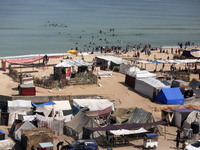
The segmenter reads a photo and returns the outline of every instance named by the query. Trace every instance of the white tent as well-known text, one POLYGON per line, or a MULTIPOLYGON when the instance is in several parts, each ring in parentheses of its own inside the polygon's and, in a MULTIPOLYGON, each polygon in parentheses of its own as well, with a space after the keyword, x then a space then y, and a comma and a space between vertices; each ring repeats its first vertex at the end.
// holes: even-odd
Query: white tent
POLYGON ((198 111, 194 111, 192 112, 188 115, 186 120, 184 122, 182 127, 183 129, 186 128, 191 128, 191 123, 195 121, 199 123, 200 125, 200 112, 198 111))
POLYGON ((112 56, 96 56, 97 59, 100 59, 108 61, 109 66, 111 61, 112 62, 116 64, 121 64, 125 62, 120 58, 112 56))
POLYGON ((73 99, 73 106, 77 107, 78 108, 83 107, 87 107, 91 110, 90 111, 102 110, 105 109, 109 107, 111 107, 111 108, 114 112, 114 104, 107 99, 73 99))
POLYGON ((8 139, 4 140, 0 140, 0 150, 13 149, 13 148, 15 144, 14 143, 11 139, 8 139))
POLYGON ((144 70, 140 71, 135 71, 131 72, 133 71, 128 71, 127 74, 128 75, 137 79, 151 78, 156 78, 156 74, 154 74, 144 70))
POLYGON ((160 90, 163 88, 170 88, 170 86, 167 86, 160 81, 156 79, 152 78, 145 78, 147 79, 143 78, 145 79, 136 79, 135 84, 135 90, 138 92, 150 97, 151 98, 155 97, 154 96, 154 92, 155 94, 159 92, 156 92, 160 90))
POLYGON ((81 66, 89 66, 93 64, 91 63, 89 63, 82 60, 63 60, 61 63, 56 65, 55 67, 66 67, 81 66))
POLYGON ((25 121, 18 130, 14 133, 15 137, 15 139, 21 141, 21 130, 24 129, 31 129, 36 127, 31 123, 29 121, 25 121))
POLYGON ((27 115, 28 112, 30 112, 32 107, 31 102, 30 100, 17 100, 13 101, 8 101, 8 106, 9 118, 8 125, 12 125, 15 119, 18 119, 18 114, 25 115, 27 115))
POLYGON ((72 109, 70 104, 68 100, 63 100, 61 101, 52 101, 56 104, 53 105, 53 115, 51 116, 56 116, 54 115, 58 116, 56 117, 65 116, 63 113, 63 111, 69 111, 70 113, 70 110, 72 114, 72 109), (57 115, 56 113, 57 111, 57 115))
POLYGON ((128 130, 124 129, 116 130, 110 130, 111 133, 115 135, 124 135, 135 134, 149 132, 149 131, 143 128, 139 128, 141 129, 133 130, 128 130))
POLYGON ((130 66, 130 65, 126 63, 122 63, 121 65, 120 63, 120 67, 119 72, 123 74, 126 74, 127 72, 128 71, 132 71, 130 72, 136 71, 140 71, 140 69, 138 67, 134 66, 130 66))

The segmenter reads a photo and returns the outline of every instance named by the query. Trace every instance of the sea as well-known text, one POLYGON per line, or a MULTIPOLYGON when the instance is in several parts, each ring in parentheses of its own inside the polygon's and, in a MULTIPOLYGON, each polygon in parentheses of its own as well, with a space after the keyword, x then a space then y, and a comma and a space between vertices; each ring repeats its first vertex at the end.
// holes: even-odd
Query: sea
POLYGON ((91 51, 99 46, 107 47, 118 46, 124 49, 129 45, 131 46, 140 44, 142 45, 149 44, 153 47, 168 46, 177 46, 180 41, 184 43, 190 41, 190 43, 196 45, 200 43, 200 0, 118 0, 0 0, 0 57, 31 54, 58 53, 64 53, 71 49, 77 49, 80 51, 91 51))

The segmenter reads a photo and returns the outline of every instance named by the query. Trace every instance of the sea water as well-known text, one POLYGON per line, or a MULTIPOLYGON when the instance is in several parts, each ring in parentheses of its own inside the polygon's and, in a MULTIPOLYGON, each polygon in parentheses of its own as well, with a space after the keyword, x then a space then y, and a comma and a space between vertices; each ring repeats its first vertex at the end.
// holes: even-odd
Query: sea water
POLYGON ((79 51, 83 51, 88 49, 91 51, 98 46, 119 46, 125 49, 127 45, 151 44, 152 47, 167 46, 177 46, 177 42, 184 42, 188 41, 197 45, 200 41, 200 0, 125 0, 53 0, 0 0, 0 57, 7 56, 31 54, 50 53, 62 53, 72 49, 78 48, 79 51), (102 32, 100 35, 100 29, 102 32))

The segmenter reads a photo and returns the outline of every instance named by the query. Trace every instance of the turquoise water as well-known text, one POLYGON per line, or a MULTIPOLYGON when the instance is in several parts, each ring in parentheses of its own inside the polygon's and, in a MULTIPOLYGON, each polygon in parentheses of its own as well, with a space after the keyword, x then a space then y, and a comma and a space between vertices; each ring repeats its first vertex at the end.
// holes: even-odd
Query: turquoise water
POLYGON ((197 45, 200 41, 200 0, 134 0, 102 0, 100 1, 94 0, 20 0, 0 0, 0 57, 6 56, 32 54, 45 53, 60 53, 65 52, 70 49, 78 47, 79 50, 87 49, 91 50, 97 46, 121 46, 125 49, 126 45, 150 44, 159 47, 160 45, 167 46, 177 46, 178 42, 184 42, 189 41, 197 45), (98 32, 102 30, 102 35, 98 32), (110 31, 110 29, 114 29, 114 31, 110 31))

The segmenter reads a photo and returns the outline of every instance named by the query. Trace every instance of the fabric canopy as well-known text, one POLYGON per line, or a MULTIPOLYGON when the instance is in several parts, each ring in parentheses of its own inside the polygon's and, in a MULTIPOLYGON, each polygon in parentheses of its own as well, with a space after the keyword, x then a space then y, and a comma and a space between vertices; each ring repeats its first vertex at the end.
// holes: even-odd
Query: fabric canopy
POLYGON ((46 105, 52 105, 56 104, 52 101, 51 101, 41 104, 38 105, 32 102, 31 102, 34 107, 40 107, 46 105))
POLYGON ((132 134, 143 133, 148 132, 150 131, 143 129, 145 128, 141 128, 137 130, 128 130, 124 129, 116 130, 111 130, 110 132, 115 135, 127 135, 132 134))
POLYGON ((20 59, 16 59, 4 60, 7 62, 13 64, 22 64, 20 65, 25 64, 29 64, 39 60, 43 59, 43 56, 39 56, 31 58, 20 59))
POLYGON ((86 129, 92 131, 103 131, 116 130, 125 129, 129 130, 131 129, 135 129, 147 126, 152 126, 161 125, 168 124, 167 122, 163 121, 157 121, 159 122, 147 123, 135 123, 127 124, 113 125, 109 125, 105 127, 91 128, 93 127, 83 127, 86 129))

